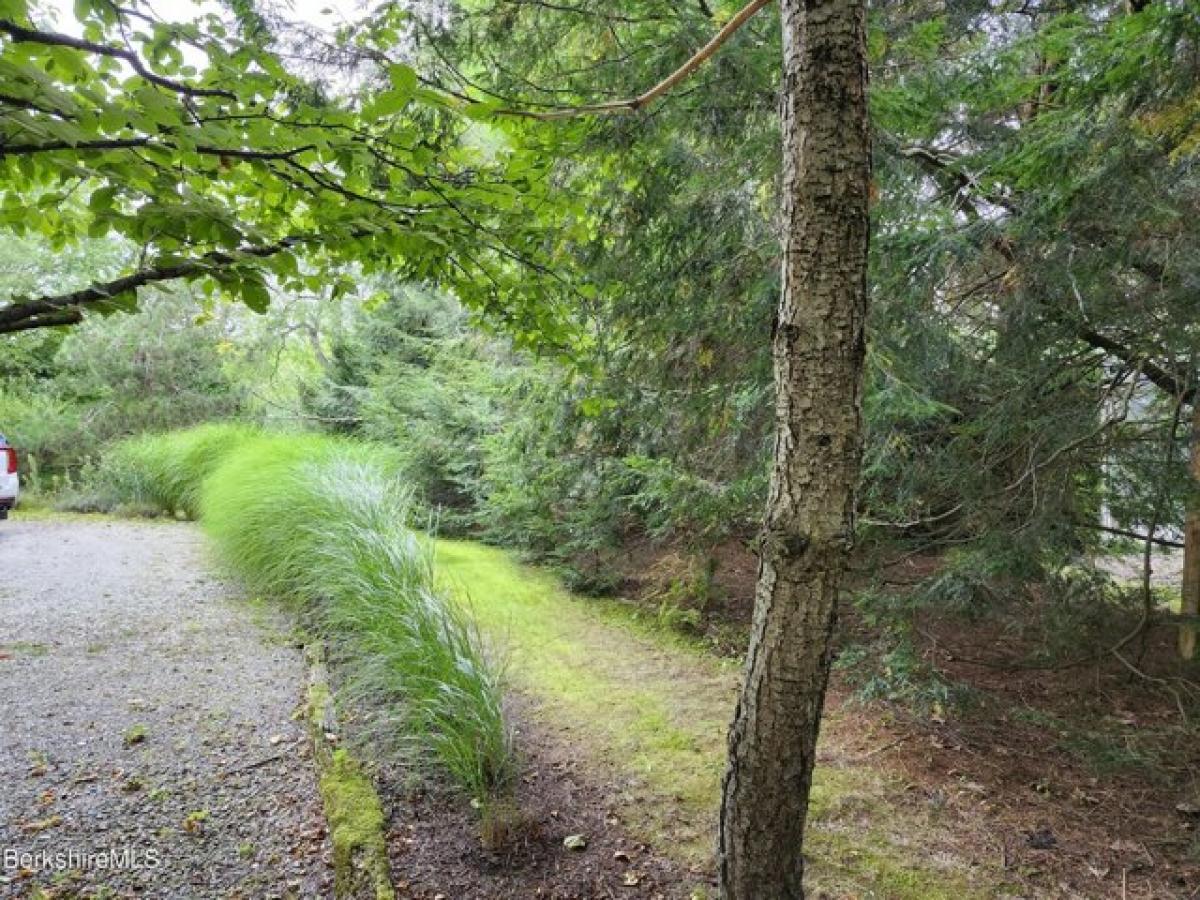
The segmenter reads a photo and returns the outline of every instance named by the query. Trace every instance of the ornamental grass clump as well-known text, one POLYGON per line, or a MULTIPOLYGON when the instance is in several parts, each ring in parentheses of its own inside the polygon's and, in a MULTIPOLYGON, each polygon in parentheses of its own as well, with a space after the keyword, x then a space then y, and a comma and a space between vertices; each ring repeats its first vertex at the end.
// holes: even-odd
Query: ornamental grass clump
POLYGON ((243 444, 206 479, 201 498, 201 519, 224 562, 258 593, 298 601, 316 629, 328 640, 341 664, 345 693, 387 710, 393 733, 428 750, 444 769, 489 810, 506 808, 516 775, 511 734, 503 716, 501 677, 468 613, 437 580, 432 542, 411 527, 412 493, 396 479, 396 455, 382 447, 317 436, 262 436, 243 444))
POLYGON ((114 446, 94 473, 93 484, 105 486, 103 509, 126 508, 200 519, 223 562, 256 593, 297 604, 306 621, 330 644, 339 662, 343 694, 374 709, 391 736, 423 752, 408 753, 410 760, 431 757, 483 806, 485 834, 501 831, 510 808, 516 768, 511 734, 503 714, 500 669, 489 654, 469 614, 437 578, 432 540, 413 528, 413 494, 399 479, 400 455, 387 447, 310 434, 270 434, 242 425, 220 424, 128 439, 114 446))
POLYGON ((133 509, 153 514, 197 518, 199 514, 199 495, 206 478, 230 454, 259 433, 252 427, 233 423, 214 423, 174 432, 141 435, 118 442, 109 449, 87 475, 85 487, 74 501, 74 505, 106 511, 133 509))

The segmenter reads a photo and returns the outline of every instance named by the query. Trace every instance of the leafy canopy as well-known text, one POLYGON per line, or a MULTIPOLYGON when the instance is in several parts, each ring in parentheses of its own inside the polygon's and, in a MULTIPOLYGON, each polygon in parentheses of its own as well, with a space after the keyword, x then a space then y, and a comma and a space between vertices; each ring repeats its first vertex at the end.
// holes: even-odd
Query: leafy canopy
POLYGON ((360 90, 330 90, 291 71, 258 16, 202 12, 189 21, 162 21, 140 0, 119 7, 108 0, 76 0, 76 32, 56 32, 28 0, 0 0, 0 225, 19 233, 42 233, 58 250, 88 236, 117 236, 137 248, 132 262, 118 277, 69 293, 15 297, 0 307, 0 333, 78 321, 84 310, 132 309, 140 286, 174 278, 198 280, 211 295, 218 289, 259 311, 269 303, 269 280, 285 290, 314 290, 328 283, 331 271, 361 273, 382 270, 448 285, 468 304, 492 312, 521 339, 564 337, 543 237, 547 224, 568 232, 582 216, 561 197, 551 204, 544 189, 546 161, 536 148, 523 149, 507 136, 504 123, 480 124, 469 102, 423 85, 413 67, 388 57, 404 14, 390 15, 355 33, 357 55, 371 62, 360 90))

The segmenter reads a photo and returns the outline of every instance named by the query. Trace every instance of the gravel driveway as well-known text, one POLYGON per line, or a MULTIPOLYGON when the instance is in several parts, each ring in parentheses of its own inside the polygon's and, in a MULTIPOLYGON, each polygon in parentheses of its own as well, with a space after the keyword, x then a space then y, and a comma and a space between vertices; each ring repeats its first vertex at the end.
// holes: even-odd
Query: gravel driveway
POLYGON ((247 603, 211 573, 198 530, 188 524, 73 518, 0 523, 0 848, 0 897, 310 898, 330 896, 332 879, 323 813, 303 722, 292 718, 302 701, 306 672, 301 652, 289 638, 286 623, 259 605, 247 603))

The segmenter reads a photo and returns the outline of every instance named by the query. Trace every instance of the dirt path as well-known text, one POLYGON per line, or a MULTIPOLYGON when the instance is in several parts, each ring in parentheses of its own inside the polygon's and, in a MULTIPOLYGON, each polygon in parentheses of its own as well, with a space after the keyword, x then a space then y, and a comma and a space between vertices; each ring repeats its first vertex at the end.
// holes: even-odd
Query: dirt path
POLYGON ((331 877, 321 804, 303 724, 293 719, 306 681, 302 653, 288 641, 283 623, 237 598, 208 572, 199 535, 191 525, 87 519, 10 522, 0 524, 0 690, 4 722, 0 730, 0 897, 312 898, 329 896, 331 877))

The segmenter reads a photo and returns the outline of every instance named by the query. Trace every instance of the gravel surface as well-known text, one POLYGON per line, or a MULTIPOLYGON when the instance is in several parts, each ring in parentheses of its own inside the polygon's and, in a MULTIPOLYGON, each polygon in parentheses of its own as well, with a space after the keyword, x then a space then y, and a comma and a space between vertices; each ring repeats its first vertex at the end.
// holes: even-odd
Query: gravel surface
POLYGON ((209 571, 200 534, 191 525, 76 518, 0 523, 0 851, 0 897, 312 898, 332 896, 330 853, 304 722, 293 717, 302 702, 306 676, 303 656, 288 634, 287 623, 270 610, 243 601, 209 571))

